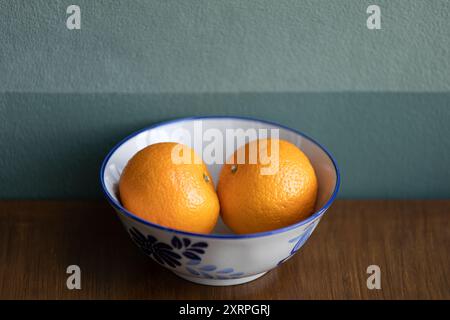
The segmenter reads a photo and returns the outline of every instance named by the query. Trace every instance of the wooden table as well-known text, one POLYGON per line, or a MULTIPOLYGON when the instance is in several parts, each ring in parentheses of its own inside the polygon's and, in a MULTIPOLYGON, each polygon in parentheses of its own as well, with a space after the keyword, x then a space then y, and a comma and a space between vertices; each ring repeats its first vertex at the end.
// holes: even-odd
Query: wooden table
POLYGON ((304 247, 291 260, 254 282, 232 287, 211 287, 194 284, 178 278, 141 254, 125 233, 113 211, 105 201, 0 201, 0 298, 7 299, 175 299, 426 299, 450 299, 450 201, 359 201, 341 200, 334 204, 304 247), (80 265, 82 272, 82 290, 68 290, 66 286, 66 267, 72 264, 80 265), (367 275, 366 268, 373 263, 381 267, 381 290, 369 290, 366 285, 367 275))

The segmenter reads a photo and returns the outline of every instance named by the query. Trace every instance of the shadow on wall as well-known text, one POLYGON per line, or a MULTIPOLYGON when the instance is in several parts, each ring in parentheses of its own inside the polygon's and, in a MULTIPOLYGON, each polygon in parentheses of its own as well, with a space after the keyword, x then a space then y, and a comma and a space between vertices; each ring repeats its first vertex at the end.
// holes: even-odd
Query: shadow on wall
POLYGON ((450 93, 252 93, 220 94, 49 94, 5 93, 0 95, 0 146, 2 153, 0 160, 0 198, 101 198, 98 173, 102 159, 117 142, 132 132, 160 121, 181 117, 205 115, 235 115, 253 117, 277 122, 304 132, 322 143, 335 157, 341 170, 343 180, 340 196, 344 198, 449 198, 450 166, 450 125, 450 93))

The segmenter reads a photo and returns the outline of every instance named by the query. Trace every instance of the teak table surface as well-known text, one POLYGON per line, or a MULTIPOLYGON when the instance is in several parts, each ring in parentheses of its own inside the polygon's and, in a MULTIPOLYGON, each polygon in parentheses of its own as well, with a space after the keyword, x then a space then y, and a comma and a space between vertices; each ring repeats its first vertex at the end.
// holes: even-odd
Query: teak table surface
POLYGON ((194 284, 179 278, 144 256, 130 240, 111 207, 104 201, 0 201, 0 298, 5 299, 450 299, 450 200, 431 201, 339 200, 333 204, 305 245, 293 258, 256 281, 241 285, 228 287, 213 287, 194 284), (73 263, 81 267, 81 290, 68 290, 66 286, 66 268, 73 263), (366 271, 369 265, 378 265, 381 269, 381 290, 368 290, 366 283, 368 275, 366 271))

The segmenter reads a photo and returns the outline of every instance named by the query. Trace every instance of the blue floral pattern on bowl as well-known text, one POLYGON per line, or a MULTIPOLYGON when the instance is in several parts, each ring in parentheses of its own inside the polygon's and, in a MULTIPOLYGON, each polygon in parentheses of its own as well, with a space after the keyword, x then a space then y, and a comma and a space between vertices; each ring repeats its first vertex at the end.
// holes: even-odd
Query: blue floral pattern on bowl
POLYGON ((154 237, 150 235, 145 236, 137 229, 133 227, 129 231, 131 238, 142 251, 148 256, 152 258, 160 264, 163 265, 167 265, 173 268, 181 265, 180 261, 182 257, 178 253, 174 252, 173 248, 169 245, 165 243, 159 241, 154 237))
POLYGON ((176 236, 174 236, 171 241, 171 243, 174 248, 178 250, 183 250, 182 254, 185 258, 190 259, 196 261, 201 261, 201 259, 200 255, 203 255, 205 253, 205 249, 209 246, 206 242, 197 242, 193 243, 190 239, 186 238, 181 239, 176 236))
POLYGON ((203 278, 212 279, 232 279, 242 277, 245 273, 236 271, 232 268, 219 268, 214 265, 202 265, 202 255, 204 255, 209 244, 205 242, 195 242, 185 237, 181 238, 174 236, 169 244, 159 241, 153 235, 144 235, 137 229, 133 227, 128 230, 131 238, 142 251, 161 265, 165 265, 175 269, 182 267, 190 274, 203 278))
POLYGON ((227 267, 229 268, 219 268, 214 265, 203 265, 197 260, 192 260, 187 262, 187 266, 184 268, 192 275, 210 279, 219 279, 223 280, 228 279, 233 279, 241 277, 246 274, 242 272, 236 272, 233 268, 227 267))
POLYGON ((308 239, 313 231, 315 226, 317 225, 318 221, 317 222, 313 222, 309 225, 306 228, 304 232, 296 237, 289 240, 289 243, 295 243, 295 244, 290 253, 287 257, 280 261, 279 261, 277 265, 279 265, 283 263, 293 256, 305 243, 308 239))

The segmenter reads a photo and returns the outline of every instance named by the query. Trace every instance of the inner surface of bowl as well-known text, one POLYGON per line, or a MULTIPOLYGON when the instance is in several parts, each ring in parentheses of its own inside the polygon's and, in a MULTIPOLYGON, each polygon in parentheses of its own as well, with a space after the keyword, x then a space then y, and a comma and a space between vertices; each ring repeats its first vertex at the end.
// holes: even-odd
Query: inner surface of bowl
MULTIPOLYGON (((134 154, 149 145, 161 142, 176 142, 190 146, 200 155, 206 154, 211 155, 211 149, 218 151, 213 153, 215 161, 205 161, 216 185, 222 165, 239 147, 256 138, 275 137, 274 134, 278 134, 280 139, 286 140, 296 145, 308 156, 316 172, 319 187, 316 205, 316 212, 325 206, 336 192, 337 178, 337 169, 330 155, 318 144, 302 134, 290 129, 264 121, 227 117, 200 118, 184 119, 166 122, 143 130, 127 138, 111 151, 105 162, 102 175, 105 191, 115 205, 121 207, 118 191, 118 185, 123 168, 134 154), (230 145, 230 140, 225 137, 233 137, 234 144, 230 145)), ((234 234, 223 223, 220 218, 217 225, 212 234, 234 234)))

